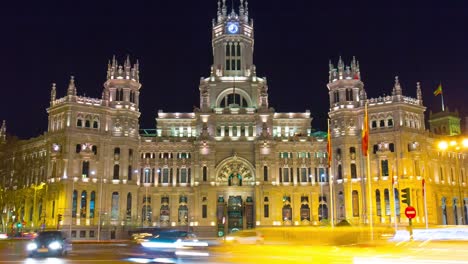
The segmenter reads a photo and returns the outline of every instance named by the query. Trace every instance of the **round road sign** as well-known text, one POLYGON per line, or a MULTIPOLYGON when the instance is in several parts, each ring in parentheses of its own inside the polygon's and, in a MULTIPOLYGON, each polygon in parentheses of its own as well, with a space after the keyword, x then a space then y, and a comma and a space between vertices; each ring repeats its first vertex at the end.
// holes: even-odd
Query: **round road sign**
POLYGON ((405 213, 406 217, 410 219, 413 219, 416 215, 416 211, 414 207, 410 206, 408 206, 407 208, 406 206, 405 213))

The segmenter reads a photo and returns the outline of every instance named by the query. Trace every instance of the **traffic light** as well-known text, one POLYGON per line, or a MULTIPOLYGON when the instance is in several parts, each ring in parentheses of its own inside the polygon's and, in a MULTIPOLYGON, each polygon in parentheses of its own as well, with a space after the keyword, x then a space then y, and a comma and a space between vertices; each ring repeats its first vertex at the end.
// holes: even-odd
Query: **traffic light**
POLYGON ((58 214, 58 222, 60 223, 62 220, 62 214, 58 214))
POLYGON ((411 205, 410 188, 405 188, 401 190, 402 192, 402 203, 406 203, 409 207, 411 205))
POLYGON ((16 224, 18 229, 21 228, 22 228, 22 223, 21 222, 17 222, 17 224, 16 224))

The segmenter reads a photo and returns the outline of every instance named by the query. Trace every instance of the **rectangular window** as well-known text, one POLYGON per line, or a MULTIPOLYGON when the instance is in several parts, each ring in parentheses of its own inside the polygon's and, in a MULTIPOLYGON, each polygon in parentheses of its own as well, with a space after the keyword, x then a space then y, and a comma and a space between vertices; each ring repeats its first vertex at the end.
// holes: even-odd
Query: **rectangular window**
POLYGON ((326 182, 326 177, 325 168, 318 168, 319 176, 319 182, 326 182))
POLYGON ((168 168, 164 168, 163 171, 162 179, 162 183, 169 183, 169 170, 168 168))
POLYGON ((421 176, 420 165, 420 164, 419 160, 415 160, 414 162, 415 170, 415 175, 417 176, 421 176))
POLYGON ((226 60, 226 70, 230 70, 230 60, 226 60))
POLYGON ((94 230, 90 230, 89 232, 89 236, 90 238, 94 238, 95 237, 95 233, 94 230))
POLYGON ((283 182, 290 182, 289 175, 289 168, 283 168, 283 182))
POLYGON ((265 218, 269 218, 269 205, 268 204, 264 204, 264 216, 265 218))
POLYGON ((202 218, 207 218, 207 206, 208 205, 204 204, 202 206, 202 218))
POLYGON ((187 170, 186 168, 182 168, 180 171, 180 182, 183 183, 187 183, 187 170))
POLYGON ((301 179, 301 182, 306 182, 308 181, 307 176, 307 168, 301 168, 301 177, 300 175, 301 179))
POLYGON ((266 166, 264 166, 263 175, 264 173, 263 177, 264 175, 264 181, 268 181, 268 167, 266 166))
POLYGON ((81 230, 80 233, 80 238, 82 238, 86 237, 86 231, 85 230, 81 230))
POLYGON ((388 160, 382 160, 381 163, 381 168, 382 176, 389 176, 388 160))
POLYGON ((239 58, 237 61, 237 69, 238 71, 241 70, 241 63, 239 58))

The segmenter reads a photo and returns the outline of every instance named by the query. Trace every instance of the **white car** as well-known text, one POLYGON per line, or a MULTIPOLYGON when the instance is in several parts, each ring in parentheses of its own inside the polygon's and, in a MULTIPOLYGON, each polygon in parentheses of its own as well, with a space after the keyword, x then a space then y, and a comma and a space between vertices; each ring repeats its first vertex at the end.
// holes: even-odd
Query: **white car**
POLYGON ((228 243, 249 244, 263 244, 264 242, 264 237, 260 232, 252 230, 243 230, 245 231, 240 231, 233 233, 230 234, 226 236, 226 242, 228 243))

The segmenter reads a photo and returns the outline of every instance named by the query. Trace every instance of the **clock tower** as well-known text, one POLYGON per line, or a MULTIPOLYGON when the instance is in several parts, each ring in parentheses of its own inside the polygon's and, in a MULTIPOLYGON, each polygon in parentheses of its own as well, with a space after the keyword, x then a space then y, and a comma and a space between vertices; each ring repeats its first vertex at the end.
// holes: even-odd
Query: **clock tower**
POLYGON ((218 7, 217 18, 213 20, 212 38, 212 42, 214 58, 214 67, 218 75, 225 76, 248 76, 253 63, 253 46, 254 42, 253 35, 253 21, 249 20, 248 9, 248 1, 240 0, 239 13, 236 13, 233 6, 231 11, 228 15, 225 0, 218 2, 218 7))
POLYGON ((212 30, 213 63, 211 67, 210 77, 201 79, 200 86, 200 109, 204 112, 219 111, 226 108, 245 109, 250 112, 256 109, 262 109, 262 111, 268 109, 268 89, 266 78, 260 78, 256 76, 256 68, 253 62, 254 32, 253 31, 253 20, 249 19, 248 2, 241 0, 237 12, 233 6, 229 15, 227 9, 226 0, 218 1, 217 17, 213 19, 212 30))

